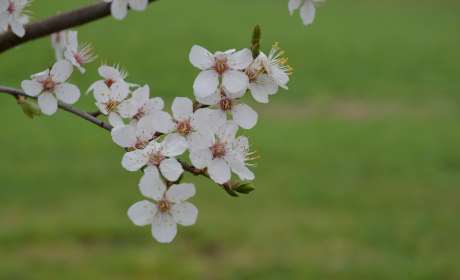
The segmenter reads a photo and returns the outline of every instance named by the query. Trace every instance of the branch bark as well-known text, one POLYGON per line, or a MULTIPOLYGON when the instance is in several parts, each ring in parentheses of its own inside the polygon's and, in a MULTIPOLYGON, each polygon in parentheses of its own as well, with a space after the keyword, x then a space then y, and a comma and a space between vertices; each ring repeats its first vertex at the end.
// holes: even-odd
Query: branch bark
MULTIPOLYGON (((66 29, 78 26, 102 18, 111 14, 110 9, 111 3, 107 3, 101 1, 60 14, 34 22, 25 26, 25 35, 22 37, 17 37, 13 32, 8 32, 0 36, 0 53, 1 53, 13 47, 26 42, 32 40, 66 29)), ((148 0, 149 3, 157 0, 148 0)))

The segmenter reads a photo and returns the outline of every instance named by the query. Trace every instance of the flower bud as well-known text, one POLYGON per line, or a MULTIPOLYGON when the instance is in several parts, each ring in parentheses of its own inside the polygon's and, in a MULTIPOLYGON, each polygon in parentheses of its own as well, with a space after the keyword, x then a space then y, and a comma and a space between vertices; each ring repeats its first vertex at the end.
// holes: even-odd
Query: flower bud
POLYGON ((251 43, 251 48, 252 54, 254 59, 257 58, 260 52, 260 45, 262 33, 262 31, 259 24, 256 24, 253 31, 251 43))
POLYGON ((237 192, 233 190, 231 186, 232 186, 233 182, 231 183, 225 183, 221 185, 224 190, 231 196, 235 197, 239 197, 240 196, 236 193, 237 192))
POLYGON ((38 105, 28 100, 23 96, 22 96, 18 98, 18 104, 20 105, 24 112, 28 117, 33 119, 34 115, 41 115, 42 113, 38 105))
POLYGON ((232 189, 237 192, 247 194, 252 191, 256 189, 255 188, 252 183, 252 181, 246 180, 243 180, 239 181, 234 181, 233 184, 232 189))

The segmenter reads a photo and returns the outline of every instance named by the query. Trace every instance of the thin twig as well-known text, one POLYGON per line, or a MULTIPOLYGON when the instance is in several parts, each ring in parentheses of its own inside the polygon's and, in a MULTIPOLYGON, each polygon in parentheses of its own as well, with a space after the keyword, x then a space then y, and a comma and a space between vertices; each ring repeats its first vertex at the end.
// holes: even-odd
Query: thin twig
MULTIPOLYGON (((88 23, 102 18, 111 14, 110 9, 111 3, 107 3, 99 0, 98 2, 85 6, 34 22, 25 26, 25 34, 22 38, 17 36, 12 32, 8 32, 0 36, 0 53, 13 47, 28 41, 43 37, 62 30, 67 29, 88 23)), ((157 0, 148 0, 149 3, 157 0)))
MULTIPOLYGON (((82 110, 77 109, 71 106, 58 102, 58 107, 64 110, 74 114, 83 118, 109 131, 111 131, 113 127, 110 125, 82 110)), ((19 96, 24 96, 37 100, 38 97, 36 97, 28 96, 24 91, 17 89, 8 87, 0 86, 0 92, 2 92, 10 94, 17 98, 19 98, 19 96)))

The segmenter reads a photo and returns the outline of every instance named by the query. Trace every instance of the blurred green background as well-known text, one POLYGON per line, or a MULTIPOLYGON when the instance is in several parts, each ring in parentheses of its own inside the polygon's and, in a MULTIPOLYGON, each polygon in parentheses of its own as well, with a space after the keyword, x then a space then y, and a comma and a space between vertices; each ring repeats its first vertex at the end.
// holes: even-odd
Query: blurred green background
MULTIPOLYGON (((208 180, 187 175, 186 181, 195 183, 198 192, 190 201, 201 211, 194 226, 178 228, 178 234, 172 244, 158 244, 151 235, 149 227, 136 227, 125 214, 131 205, 143 198, 138 190, 141 173, 125 171, 120 163, 124 151, 113 143, 108 132, 65 111, 31 120, 24 115, 13 97, 0 93, 0 279, 394 279, 460 279, 460 67, 460 2, 456 0, 330 1, 318 11, 314 25, 303 27, 298 11, 289 17, 288 1, 246 0, 223 1, 219 0, 165 0, 152 3, 144 13, 131 11, 122 22, 109 17, 78 28, 80 41, 92 42, 100 59, 84 66, 88 71, 82 76, 76 69, 70 80, 84 92, 100 76, 96 73, 102 59, 111 64, 119 62, 132 71, 127 82, 150 85, 152 96, 164 97, 167 111, 176 96, 193 97, 192 84, 199 71, 189 63, 188 54, 195 43, 211 51, 248 48, 253 25, 259 23, 264 30, 262 51, 267 52, 277 40, 294 70, 288 91, 282 90, 270 98, 269 104, 257 104, 249 94, 244 100, 259 112, 259 123, 250 132, 261 157, 254 182, 257 191, 234 199, 208 180)), ((46 68, 55 58, 49 38, 42 38, 0 54, 0 85, 20 88, 21 81, 46 68)), ((38 19, 93 2, 89 0, 71 1, 35 1, 31 8, 38 19)), ((96 111, 94 96, 83 96, 74 106, 89 111, 96 111)))

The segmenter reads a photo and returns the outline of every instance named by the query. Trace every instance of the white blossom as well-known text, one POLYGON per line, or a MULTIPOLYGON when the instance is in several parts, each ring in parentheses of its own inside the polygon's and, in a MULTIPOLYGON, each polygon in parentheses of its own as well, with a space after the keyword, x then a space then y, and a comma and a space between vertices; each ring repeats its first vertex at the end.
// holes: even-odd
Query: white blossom
POLYGON ((66 50, 64 54, 65 58, 68 60, 80 70, 82 74, 86 71, 82 66, 82 64, 91 62, 95 60, 99 55, 95 55, 91 52, 93 48, 90 43, 84 43, 78 44, 77 31, 68 31, 68 43, 66 46, 66 50))
POLYGON ((185 201, 196 194, 195 185, 184 183, 171 186, 168 190, 160 178, 158 172, 145 173, 141 179, 139 185, 142 195, 155 201, 155 204, 147 200, 140 201, 131 206, 128 211, 128 216, 135 225, 142 226, 150 224, 152 225, 151 231, 153 236, 158 242, 165 243, 171 242, 177 234, 177 223, 185 226, 189 226, 195 224, 199 210, 192 204, 185 201))
MULTIPOLYGON (((145 148, 125 153, 125 154, 122 160, 122 166, 129 171, 137 171, 146 165, 145 173, 149 172, 158 168, 163 176, 170 181, 176 181, 183 172, 182 165, 173 157, 183 154, 187 148, 188 145, 185 139, 177 134, 168 134, 159 144, 156 140, 152 140, 145 148)), ((142 119, 141 121, 147 118, 151 118, 151 116, 142 119)))
MULTIPOLYGON (((327 0, 306 0, 305 1, 304 5, 300 8, 300 15, 303 21, 303 24, 306 25, 311 24, 314 20, 316 11, 316 7, 319 6, 325 2, 327 0)), ((302 3, 304 0, 290 0, 288 4, 288 7, 290 11, 290 12, 292 16, 293 11, 299 8, 302 3)))
POLYGON ((225 52, 217 52, 213 55, 207 50, 202 47, 196 45, 193 46, 189 55, 189 59, 192 64, 203 71, 199 74, 195 80, 193 87, 195 95, 201 97, 205 97, 211 95, 219 85, 219 77, 222 77, 222 83, 229 92, 235 93, 247 89, 248 77, 238 70, 241 69, 245 69, 253 60, 251 51, 248 49, 244 49, 235 53, 235 49, 229 50, 225 52))
MULTIPOLYGON (((254 152, 250 152, 249 148, 250 146, 249 142, 250 142, 248 138, 244 136, 239 136, 233 140, 232 146, 236 153, 243 157, 245 162, 248 161, 254 160, 260 158, 260 156, 254 157, 250 157, 250 155, 254 153, 254 152)), ((247 166, 255 167, 259 167, 257 163, 245 163, 245 165, 242 171, 232 168, 233 172, 238 175, 241 180, 252 180, 256 177, 255 176, 253 172, 249 170, 247 166)), ((255 150, 255 153, 259 151, 255 150)))
POLYGON ((108 66, 105 64, 101 65, 98 70, 100 76, 104 78, 104 80, 100 80, 93 83, 87 91, 86 94, 87 94, 99 85, 104 84, 108 87, 111 87, 111 85, 117 82, 120 82, 125 83, 130 87, 139 87, 139 85, 135 84, 127 83, 123 80, 129 75, 128 69, 127 71, 123 66, 120 70, 120 64, 112 66, 108 66))
POLYGON ((220 184, 227 182, 231 177, 231 168, 240 172, 244 172, 244 160, 243 155, 236 151, 236 147, 233 146, 233 140, 235 139, 235 135, 238 129, 238 125, 234 121, 230 120, 218 127, 217 134, 214 140, 206 142, 201 142, 201 146, 195 147, 191 150, 190 157, 193 165, 197 168, 203 168, 207 167, 211 179, 220 184))
POLYGON ((38 103, 42 112, 47 115, 51 115, 55 113, 57 109, 57 101, 52 93, 56 94, 57 99, 69 104, 75 103, 80 98, 80 90, 75 85, 64 82, 69 78, 73 71, 73 66, 67 60, 58 60, 53 66, 51 70, 47 69, 44 71, 31 76, 32 80, 26 80, 22 81, 21 85, 27 95, 32 96, 36 96, 41 93, 42 93, 38 98, 38 103))
POLYGON ((141 11, 145 10, 148 4, 148 0, 102 0, 107 3, 108 3, 112 2, 111 7, 111 13, 114 18, 120 20, 124 19, 127 13, 128 9, 128 4, 130 8, 134 10, 141 11))
POLYGON ((63 53, 66 48, 67 42, 67 32, 66 30, 62 30, 51 34, 51 43, 54 50, 55 50, 55 54, 56 60, 62 60, 63 58, 63 53))
POLYGON ((164 102, 161 98, 157 97, 153 98, 149 98, 150 96, 150 90, 148 84, 143 87, 139 88, 135 91, 134 91, 132 95, 132 99, 136 104, 138 108, 137 114, 133 116, 133 119, 130 124, 134 126, 142 117, 148 116, 152 114, 157 111, 161 111, 164 106, 164 102))
POLYGON ((216 125, 223 123, 227 121, 227 114, 230 114, 236 123, 243 128, 247 129, 251 129, 257 123, 258 115, 253 109, 246 104, 243 103, 239 104, 238 103, 241 97, 245 94, 246 90, 241 91, 236 93, 230 93, 222 86, 221 88, 216 90, 212 95, 203 98, 197 97, 197 101, 201 103, 207 105, 211 105, 208 108, 212 109, 212 115, 216 122, 215 126, 216 125))
POLYGON ((99 109, 101 113, 105 115, 109 115, 109 122, 114 125, 115 125, 112 121, 113 115, 117 114, 124 118, 132 118, 137 112, 137 104, 130 99, 126 99, 129 93, 129 89, 127 84, 123 82, 117 82, 112 84, 110 88, 105 85, 104 83, 98 86, 94 90, 94 96, 97 102, 95 104, 99 109))
POLYGON ((32 1, 26 0, 0 0, 0 29, 3 29, 4 31, 8 31, 8 27, 11 27, 12 32, 19 37, 23 37, 25 34, 25 29, 23 25, 29 21, 29 15, 25 14, 31 12, 24 9, 29 6, 32 1))
POLYGON ((156 131, 152 128, 152 119, 145 117, 139 121, 135 127, 131 125, 120 125, 113 128, 111 132, 112 138, 115 143, 124 148, 128 148, 129 150, 142 149, 146 148, 149 144, 151 139, 153 139, 156 131))

